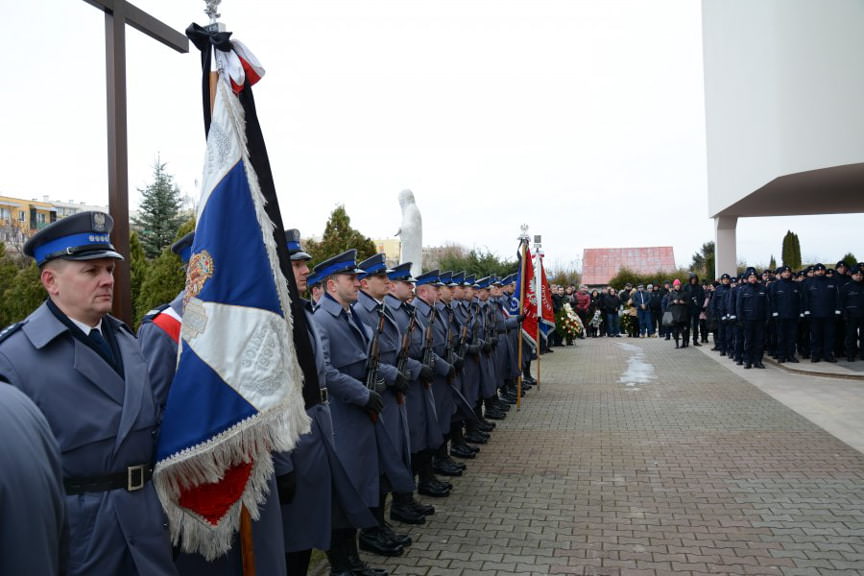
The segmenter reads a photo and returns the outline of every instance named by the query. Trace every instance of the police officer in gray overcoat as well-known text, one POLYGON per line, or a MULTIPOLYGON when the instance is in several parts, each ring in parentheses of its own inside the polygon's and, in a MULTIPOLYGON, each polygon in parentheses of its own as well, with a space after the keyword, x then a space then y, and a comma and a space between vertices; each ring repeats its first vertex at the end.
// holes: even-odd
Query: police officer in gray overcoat
MULTIPOLYGON (((330 538, 333 532, 346 531, 353 535, 354 529, 375 526, 377 522, 363 503, 336 453, 333 426, 327 395, 327 364, 323 353, 320 336, 313 322, 311 302, 303 300, 306 317, 306 329, 314 356, 319 390, 317 395, 309 393, 304 382, 304 399, 311 422, 310 431, 300 437, 294 449, 289 453, 274 453, 274 465, 280 499, 288 576, 301 576, 307 573, 312 549, 328 550, 343 562, 347 561, 352 573, 361 573, 368 568, 359 558, 351 541, 330 538)), ((299 229, 286 230, 287 246, 298 293, 306 292, 311 256, 302 249, 299 229)), ((294 322, 294 329, 298 329, 300 323, 294 322)))
POLYGON ((26 395, 8 384, 0 382, 0 484, 0 575, 32 574, 54 576, 63 573, 65 560, 63 556, 65 511, 60 452, 49 425, 40 411, 26 395))
MULTIPOLYGON (((327 367, 326 379, 334 432, 336 451, 364 505, 371 509, 379 506, 379 466, 375 424, 383 408, 382 393, 387 386, 373 383, 371 388, 366 385, 368 351, 372 335, 365 327, 351 306, 358 298, 360 282, 357 278, 356 251, 352 249, 331 257, 315 266, 314 273, 321 279, 323 294, 313 316, 314 325, 320 337, 321 348, 327 367)), ((337 551, 356 542, 356 530, 334 531, 333 546, 337 551)), ((332 550, 328 556, 333 574, 346 570, 342 558, 332 550)), ((385 546, 381 550, 393 555, 403 554, 404 546, 385 546)))
POLYGON ((37 232, 24 246, 25 254, 35 259, 48 300, 23 321, 13 327, 0 341, 0 377, 21 390, 39 407, 51 427, 61 452, 69 535, 68 574, 114 574, 152 576, 175 574, 167 522, 151 480, 159 418, 144 359, 130 328, 109 314, 113 302, 114 266, 122 257, 108 239, 114 222, 107 213, 82 212, 60 220, 37 232))
POLYGON ((379 253, 359 263, 361 288, 352 310, 371 333, 377 344, 378 376, 385 384, 382 396, 384 406, 375 426, 381 478, 379 485, 380 492, 379 505, 371 509, 379 522, 378 526, 360 531, 360 548, 375 553, 381 553, 379 549, 383 542, 387 548, 397 545, 408 546, 411 542, 410 537, 397 534, 390 529, 384 518, 387 493, 400 494, 400 501, 412 494, 415 488, 412 471, 410 437, 405 397, 409 389, 410 375, 399 371, 396 365, 402 342, 401 332, 389 308, 382 303, 389 290, 390 284, 385 254, 379 253))

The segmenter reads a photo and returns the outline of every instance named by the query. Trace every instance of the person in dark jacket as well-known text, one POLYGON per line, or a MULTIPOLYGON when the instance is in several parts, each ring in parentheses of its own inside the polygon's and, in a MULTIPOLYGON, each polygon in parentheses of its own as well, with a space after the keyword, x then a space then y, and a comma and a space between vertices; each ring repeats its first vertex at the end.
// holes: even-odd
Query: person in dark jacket
POLYGON ((700 328, 699 319, 700 314, 703 310, 705 299, 705 295, 704 288, 700 285, 698 276, 694 273, 690 273, 687 284, 681 291, 682 299, 686 301, 687 305, 694 346, 700 346, 699 337, 700 328))
POLYGON ((779 271, 779 278, 770 285, 769 292, 769 297, 771 316, 774 320, 777 339, 777 360, 781 363, 786 362, 797 363, 796 350, 796 341, 799 319, 802 312, 801 307, 801 295, 800 284, 793 280, 791 268, 787 266, 780 266, 779 271))
POLYGON ((736 315, 743 328, 743 356, 745 369, 755 368, 765 368, 761 360, 764 348, 764 331, 768 308, 768 297, 767 290, 761 282, 754 268, 748 268, 745 275, 746 282, 738 289, 736 296, 736 315))
POLYGON ((688 346, 690 325, 689 306, 681 288, 680 280, 676 278, 673 283, 673 287, 668 294, 668 301, 667 310, 671 312, 673 318, 672 331, 672 335, 675 341, 675 347, 679 349, 679 338, 681 338, 680 348, 685 348, 688 346))
POLYGON ((728 330, 729 326, 727 305, 731 279, 729 273, 723 273, 721 277, 719 285, 715 288, 715 292, 710 304, 709 311, 715 318, 717 332, 715 338, 715 350, 719 351, 721 356, 725 356, 728 352, 729 347, 728 336, 728 330))
POLYGON ((855 361, 856 353, 864 353, 864 266, 858 265, 852 269, 851 280, 845 283, 840 290, 840 307, 845 320, 845 347, 847 359, 850 363, 855 361))
POLYGON ((811 362, 818 362, 823 359, 828 362, 836 362, 834 355, 835 318, 840 315, 839 300, 839 295, 836 281, 826 277, 826 268, 823 264, 819 263, 814 266, 813 277, 807 280, 804 285, 804 315, 810 319, 811 362))
POLYGON ((610 286, 605 294, 601 297, 602 306, 606 320, 606 332, 608 337, 620 337, 620 321, 618 313, 621 304, 621 300, 615 290, 610 286))

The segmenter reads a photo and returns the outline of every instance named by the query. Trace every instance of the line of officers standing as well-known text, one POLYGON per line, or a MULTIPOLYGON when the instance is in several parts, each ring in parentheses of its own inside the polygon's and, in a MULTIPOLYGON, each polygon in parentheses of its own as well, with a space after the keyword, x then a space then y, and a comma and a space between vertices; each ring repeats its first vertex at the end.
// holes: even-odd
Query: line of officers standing
MULTIPOLYGON (((384 513, 390 495, 389 519, 404 524, 423 525, 436 508, 417 499, 417 495, 446 499, 455 486, 438 476, 459 477, 467 468, 459 459, 474 459, 496 425, 491 420, 505 418, 516 398, 520 318, 506 314, 515 279, 482 278, 434 270, 413 278, 409 261, 389 270, 383 253, 356 263, 356 250, 344 251, 309 269, 310 255, 303 250, 298 229, 285 232, 295 280, 300 294, 310 291, 313 299, 305 303, 307 328, 318 368, 319 392, 312 401, 304 394, 313 426, 290 454, 274 454, 273 492, 252 530, 261 574, 306 574, 312 549, 326 550, 332 575, 381 576, 387 571, 371 567, 360 558, 359 550, 383 556, 400 556, 412 543, 411 535, 395 531, 384 513), (262 555, 260 550, 284 549, 284 558, 262 555), (276 535, 281 535, 281 546, 273 546, 276 535)), ((177 342, 164 337, 182 317, 182 293, 172 303, 147 316, 138 333, 160 403, 167 399, 177 342)), ((194 554, 180 554, 175 561, 182 574, 212 574, 213 564, 194 554)), ((191 246, 192 234, 174 246, 181 258, 191 246)), ((234 568, 240 560, 229 556, 222 562, 234 568)))
POLYGON ((811 362, 835 362, 841 353, 851 363, 864 351, 864 263, 856 264, 850 271, 842 260, 831 275, 821 262, 795 274, 789 266, 781 266, 774 271, 766 271, 761 275, 753 268, 747 268, 738 282, 728 274, 723 274, 707 309, 716 321, 715 350, 746 368, 764 368, 762 361, 765 350, 779 362, 799 363, 799 358, 809 358, 811 362))
MULTIPOLYGON (((520 318, 505 314, 513 283, 434 271, 412 278, 409 262, 389 270, 381 253, 358 264, 352 249, 317 265, 310 283, 309 255, 302 250, 297 229, 286 233, 294 277, 301 295, 311 286, 316 302, 304 302, 306 329, 317 372, 318 389, 302 393, 312 426, 290 453, 273 454, 275 473, 251 530, 257 575, 306 574, 312 549, 326 550, 333 576, 379 576, 387 573, 362 561, 358 548, 379 555, 401 555, 413 539, 392 529, 384 514, 387 495, 391 495, 390 520, 420 526, 436 509, 415 497, 446 498, 455 487, 438 476, 457 477, 467 470, 462 460, 474 458, 516 398, 516 380, 520 372, 517 357, 520 318)), ((210 561, 171 544, 166 517, 151 481, 161 416, 175 372, 184 305, 184 294, 148 313, 136 334, 111 315, 115 263, 123 259, 110 242, 111 216, 100 212, 82 212, 47 226, 25 243, 24 252, 36 261, 48 299, 25 319, 0 332, 0 558, 0 574, 166 576, 180 574, 241 575, 241 547, 236 540, 229 553, 210 561)), ((186 262, 190 259, 193 236, 188 234, 171 248, 186 262)))

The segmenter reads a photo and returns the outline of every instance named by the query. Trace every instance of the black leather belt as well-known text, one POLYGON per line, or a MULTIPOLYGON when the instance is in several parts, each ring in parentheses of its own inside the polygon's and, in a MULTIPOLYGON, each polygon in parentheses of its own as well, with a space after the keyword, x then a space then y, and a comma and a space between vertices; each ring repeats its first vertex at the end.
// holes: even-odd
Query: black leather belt
POLYGON ((321 402, 323 403, 327 403, 328 401, 328 389, 325 387, 320 389, 320 394, 321 402))
POLYGON ((71 495, 93 492, 99 492, 122 489, 132 492, 142 489, 146 483, 152 479, 152 468, 148 465, 129 466, 125 472, 91 477, 64 478, 63 482, 66 494, 71 495))

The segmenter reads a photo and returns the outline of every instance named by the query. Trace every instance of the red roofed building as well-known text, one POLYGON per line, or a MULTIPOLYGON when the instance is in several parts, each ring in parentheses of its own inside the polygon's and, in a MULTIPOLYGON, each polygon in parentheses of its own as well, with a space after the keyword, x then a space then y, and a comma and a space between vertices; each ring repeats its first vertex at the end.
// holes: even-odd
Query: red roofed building
POLYGON ((640 248, 602 248, 584 249, 583 257, 582 283, 592 287, 603 286, 607 285, 610 279, 617 275, 620 269, 625 267, 634 272, 641 274, 652 274, 659 271, 666 272, 672 272, 676 270, 676 266, 672 247, 642 247, 640 248))

